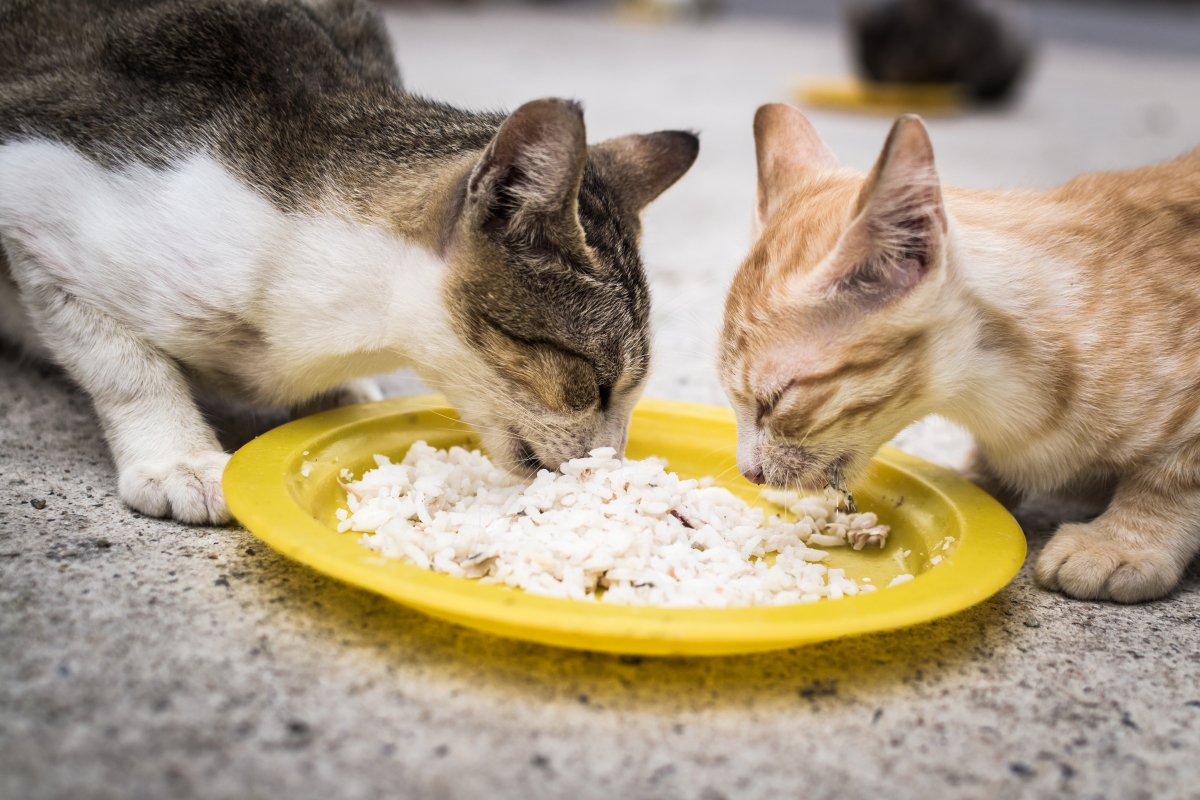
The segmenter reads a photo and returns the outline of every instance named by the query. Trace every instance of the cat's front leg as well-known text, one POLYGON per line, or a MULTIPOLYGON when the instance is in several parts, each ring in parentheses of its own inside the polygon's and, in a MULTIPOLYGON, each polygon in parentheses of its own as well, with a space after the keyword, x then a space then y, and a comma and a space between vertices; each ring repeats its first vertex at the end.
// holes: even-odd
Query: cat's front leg
POLYGON ((1062 524, 1038 558, 1036 571, 1038 582, 1043 586, 1082 599, 1100 599, 1128 603, 1140 602, 1165 596, 1176 586, 1184 570, 1200 548, 1200 491, 1194 488, 1147 486, 1144 482, 1131 479, 1121 482, 1105 512, 1091 522, 1062 524))
POLYGON ((34 314, 55 358, 91 396, 118 469, 118 494, 127 505, 150 516, 169 517, 192 524, 223 524, 231 519, 220 483, 229 456, 222 451, 211 428, 205 423, 192 398, 189 385, 174 360, 132 334, 123 326, 91 305, 59 290, 45 289, 32 293, 34 314))
POLYGON ((999 477, 983 450, 976 444, 970 453, 967 463, 961 471, 962 476, 989 494, 1006 508, 1011 511, 1019 506, 1025 495, 1018 489, 1014 488, 999 477))

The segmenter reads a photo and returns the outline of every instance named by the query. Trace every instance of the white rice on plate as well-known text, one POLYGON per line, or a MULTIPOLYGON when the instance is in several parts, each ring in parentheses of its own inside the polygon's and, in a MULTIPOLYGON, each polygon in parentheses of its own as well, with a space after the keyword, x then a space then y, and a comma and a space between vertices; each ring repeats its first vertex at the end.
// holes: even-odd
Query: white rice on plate
POLYGON ((788 522, 749 505, 708 478, 682 480, 658 459, 617 459, 612 448, 593 449, 588 458, 573 459, 556 472, 541 471, 532 482, 522 480, 493 465, 485 455, 459 447, 439 451, 422 441, 413 444, 401 464, 377 454, 375 467, 356 481, 343 470, 348 508, 338 510, 339 531, 363 532, 361 543, 385 556, 458 577, 503 584, 535 594, 586 601, 671 607, 723 607, 804 603, 875 591, 869 580, 857 581, 822 564, 829 552, 821 548, 884 546, 889 530, 871 513, 846 514, 837 510, 837 499, 768 491, 768 499, 787 506, 796 519, 788 522), (773 565, 765 556, 776 553, 773 565))

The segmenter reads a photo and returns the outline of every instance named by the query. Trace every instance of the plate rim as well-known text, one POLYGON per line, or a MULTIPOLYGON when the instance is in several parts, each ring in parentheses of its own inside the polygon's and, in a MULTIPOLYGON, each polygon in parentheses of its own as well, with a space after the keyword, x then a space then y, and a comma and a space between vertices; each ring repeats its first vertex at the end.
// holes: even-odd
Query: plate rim
MULTIPOLYGON (((719 655, 783 648, 830 639, 908 627, 959 612, 991 596, 1010 582, 1024 563, 1027 542, 1018 523, 997 501, 953 472, 888 446, 875 455, 874 461, 932 489, 953 512, 956 529, 966 530, 969 513, 973 536, 963 538, 952 558, 901 586, 827 603, 716 609, 609 605, 543 597, 445 575, 379 556, 344 534, 326 538, 332 532, 291 498, 289 468, 314 441, 331 441, 357 427, 416 412, 455 411, 440 395, 417 395, 335 409, 287 423, 252 440, 234 454, 222 478, 227 502, 236 520, 270 547, 320 572, 443 619, 485 631, 558 646, 633 654, 719 655), (329 550, 343 550, 344 557, 329 557, 329 550), (989 532, 994 550, 985 554, 989 532), (968 587, 966 579, 982 568, 968 587), (323 543, 312 547, 309 538, 323 543)), ((687 416, 729 426, 735 425, 731 409, 678 401, 643 398, 635 408, 635 417, 687 416)))

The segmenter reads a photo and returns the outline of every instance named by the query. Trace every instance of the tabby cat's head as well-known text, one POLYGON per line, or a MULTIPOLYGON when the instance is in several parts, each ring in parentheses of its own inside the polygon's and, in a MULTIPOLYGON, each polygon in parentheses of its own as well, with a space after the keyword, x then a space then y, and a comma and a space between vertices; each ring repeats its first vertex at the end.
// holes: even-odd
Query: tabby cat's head
POLYGON ((443 234, 443 247, 452 268, 444 289, 453 329, 466 350, 464 362, 442 380, 441 387, 479 433, 496 461, 516 469, 554 468, 597 447, 612 446, 623 452, 631 412, 647 377, 650 359, 649 294, 639 252, 641 210, 685 173, 698 153, 698 139, 690 133, 672 132, 625 136, 588 147, 581 109, 574 103, 551 99, 527 103, 508 117, 458 189, 443 234))
POLYGON ((927 131, 915 115, 898 118, 870 175, 840 169, 832 154, 800 111, 780 103, 760 107, 754 121, 758 166, 757 239, 735 278, 727 300, 719 356, 720 378, 738 416, 738 467, 750 481, 794 488, 820 488, 836 466, 851 474, 862 471, 877 448, 930 409, 929 353, 936 347, 939 287, 946 281, 947 220, 927 131))

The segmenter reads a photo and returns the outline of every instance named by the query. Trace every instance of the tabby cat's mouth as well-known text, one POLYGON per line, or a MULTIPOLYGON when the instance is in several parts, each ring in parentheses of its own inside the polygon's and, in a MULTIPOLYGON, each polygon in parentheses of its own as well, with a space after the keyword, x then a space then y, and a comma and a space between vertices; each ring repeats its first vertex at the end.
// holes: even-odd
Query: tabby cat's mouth
POLYGON ((551 470, 537 455, 531 443, 514 431, 510 431, 514 449, 514 460, 516 464, 534 474, 543 469, 551 470))

